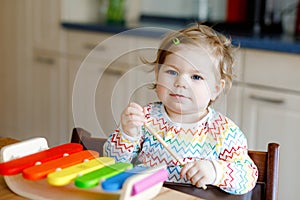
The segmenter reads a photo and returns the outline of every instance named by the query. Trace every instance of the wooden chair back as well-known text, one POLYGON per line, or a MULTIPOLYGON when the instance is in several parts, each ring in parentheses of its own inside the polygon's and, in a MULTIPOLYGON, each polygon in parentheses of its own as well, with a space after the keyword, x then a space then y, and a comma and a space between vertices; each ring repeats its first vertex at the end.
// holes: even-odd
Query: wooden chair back
MULTIPOLYGON (((278 200, 278 179, 279 157, 279 144, 275 143, 269 143, 268 145, 267 152, 249 150, 249 155, 257 166, 259 172, 258 181, 254 189, 250 192, 246 194, 242 195, 231 195, 225 192, 214 186, 208 186, 207 190, 202 190, 190 185, 179 184, 175 183, 165 183, 164 186, 172 189, 193 195, 199 197, 206 199, 212 199, 217 200, 219 199, 226 200, 278 200)), ((99 138, 91 137, 91 134, 85 130, 81 128, 74 128, 72 134, 71 142, 75 143, 79 143, 83 145, 84 149, 94 150, 100 153, 101 157, 103 154, 103 145, 107 138, 99 138)))
POLYGON ((72 143, 78 143, 82 144, 84 149, 87 150, 93 150, 99 152, 100 156, 103 156, 103 146, 107 139, 108 138, 99 138, 91 137, 91 134, 85 130, 81 128, 74 128, 72 133, 71 142, 72 143))
POLYGON ((258 168, 259 173, 258 178, 258 183, 259 183, 263 184, 265 188, 262 193, 262 199, 271 200, 277 200, 278 198, 278 184, 279 162, 279 144, 275 143, 269 143, 267 147, 267 152, 249 150, 248 153, 249 155, 257 166, 258 168))

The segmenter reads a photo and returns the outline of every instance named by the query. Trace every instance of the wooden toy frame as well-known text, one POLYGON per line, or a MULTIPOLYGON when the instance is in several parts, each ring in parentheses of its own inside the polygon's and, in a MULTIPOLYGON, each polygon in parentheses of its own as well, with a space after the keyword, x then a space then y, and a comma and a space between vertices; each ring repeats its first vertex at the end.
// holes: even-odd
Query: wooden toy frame
MULTIPOLYGON (((100 186, 95 188, 89 189, 83 189, 77 188, 74 184, 70 184, 66 186, 60 187, 53 186, 48 184, 47 180, 43 179, 38 181, 33 181, 22 178, 22 174, 20 174, 9 176, 4 176, 4 179, 9 188, 18 195, 31 199, 43 200, 48 199, 70 198, 75 200, 104 199, 115 200, 113 199, 127 200, 150 199, 156 196, 160 191, 162 187, 163 183, 162 181, 156 184, 133 196, 131 196, 132 187, 136 183, 146 178, 152 174, 167 167, 165 165, 161 165, 147 170, 143 173, 138 174, 131 177, 126 180, 121 190, 114 192, 107 192, 102 190, 100 186)), ((0 162, 6 162, 13 159, 23 157, 44 150, 49 149, 47 142, 45 138, 34 138, 28 140, 17 143, 3 147, 0 152, 1 158, 0 162)))

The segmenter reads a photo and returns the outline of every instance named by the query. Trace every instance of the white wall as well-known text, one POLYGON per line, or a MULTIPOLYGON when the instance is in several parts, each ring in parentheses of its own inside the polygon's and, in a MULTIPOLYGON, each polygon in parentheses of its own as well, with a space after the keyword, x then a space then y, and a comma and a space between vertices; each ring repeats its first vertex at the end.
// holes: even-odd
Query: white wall
POLYGON ((141 13, 151 15, 167 16, 174 17, 182 17, 197 16, 198 14, 198 9, 197 4, 198 6, 198 0, 141 0, 141 13))
POLYGON ((104 8, 107 3, 107 1, 103 0, 62 0, 62 12, 61 16, 63 21, 74 22, 99 22, 105 16, 101 16, 101 11, 106 12, 101 10, 101 8, 104 8))

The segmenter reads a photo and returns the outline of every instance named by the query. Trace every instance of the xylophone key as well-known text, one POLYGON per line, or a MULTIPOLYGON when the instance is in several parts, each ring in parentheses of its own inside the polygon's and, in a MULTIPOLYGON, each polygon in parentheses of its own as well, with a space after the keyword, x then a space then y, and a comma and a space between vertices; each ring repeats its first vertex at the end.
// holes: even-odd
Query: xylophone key
POLYGON ((132 187, 132 191, 131 195, 133 196, 138 194, 151 187, 157 184, 158 183, 166 181, 168 178, 168 172, 166 169, 162 169, 158 171, 139 181, 135 183, 132 187))
POLYGON ((67 143, 69 144, 65 144, 58 146, 42 151, 29 155, 2 163, 0 163, 0 174, 3 175, 15 175, 22 172, 25 169, 29 167, 33 166, 37 163, 42 163, 62 157, 65 153, 70 154, 78 152, 83 150, 83 148, 81 144, 73 143, 67 143))
POLYGON ((33 166, 25 169, 24 171, 23 169, 23 177, 30 180, 39 180, 45 178, 46 178, 49 173, 55 172, 55 170, 60 169, 66 168, 83 162, 83 161, 87 159, 90 160, 99 157, 99 153, 95 151, 85 150, 86 151, 81 151, 70 155, 43 163, 40 165, 33 166))
POLYGON ((48 174, 47 179, 48 183, 55 186, 63 186, 68 184, 72 181, 78 176, 80 176, 88 173, 101 168, 105 166, 110 165, 115 163, 115 159, 108 157, 100 157, 95 159, 69 167, 65 168, 60 171, 55 172, 48 174))
POLYGON ((100 181, 111 177, 123 172, 132 168, 134 166, 130 163, 125 163, 119 162, 112 165, 107 166, 91 172, 82 176, 76 178, 75 181, 75 185, 80 188, 92 188, 98 185, 100 181))
POLYGON ((149 168, 147 167, 136 167, 132 169, 124 172, 112 177, 107 179, 101 183, 102 189, 108 191, 116 191, 121 189, 122 187, 122 186, 126 180, 128 178, 132 176, 137 174, 138 173, 142 172, 147 169, 149 168))

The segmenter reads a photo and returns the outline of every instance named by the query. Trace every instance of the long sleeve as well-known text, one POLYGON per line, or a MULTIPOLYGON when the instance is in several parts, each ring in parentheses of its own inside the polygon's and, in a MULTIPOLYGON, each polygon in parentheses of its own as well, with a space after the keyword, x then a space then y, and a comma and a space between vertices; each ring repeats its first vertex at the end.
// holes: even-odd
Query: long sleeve
POLYGON ((139 137, 134 138, 129 136, 124 133, 123 133, 121 129, 116 129, 115 132, 110 135, 103 147, 103 152, 104 156, 112 157, 113 158, 118 162, 131 162, 136 158, 141 147, 141 136, 139 137))
POLYGON ((223 128, 222 132, 219 139, 219 143, 216 147, 216 150, 219 154, 218 159, 213 161, 217 172, 217 177, 214 185, 218 186, 221 189, 229 193, 236 194, 243 194, 248 192, 253 189, 256 183, 258 175, 258 170, 256 166, 252 160, 248 155, 247 143, 246 139, 244 135, 236 125, 228 119, 225 119, 226 123, 223 123, 221 127, 223 128))
MULTIPOLYGON (((147 107, 150 117, 148 123, 165 141, 172 150, 185 162, 192 162, 198 160, 204 159, 212 161, 216 170, 217 174, 216 180, 212 184, 229 193, 234 194, 243 194, 253 189, 256 183, 258 175, 257 167, 248 155, 247 142, 245 135, 242 132, 231 120, 210 108, 209 109, 209 114, 198 122, 191 124, 186 124, 173 122, 169 119, 162 103, 151 103, 147 107)), ((117 162, 131 162, 134 164, 140 164, 151 167, 164 163, 168 166, 169 175, 168 182, 187 183, 191 182, 184 177, 181 179, 180 174, 181 168, 178 162, 173 158, 153 135, 142 126, 140 132, 140 136, 135 138, 130 137, 118 129, 110 135, 104 146, 104 156, 114 157, 117 162)))

